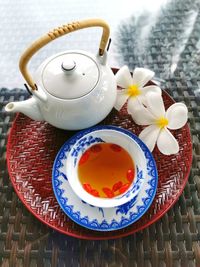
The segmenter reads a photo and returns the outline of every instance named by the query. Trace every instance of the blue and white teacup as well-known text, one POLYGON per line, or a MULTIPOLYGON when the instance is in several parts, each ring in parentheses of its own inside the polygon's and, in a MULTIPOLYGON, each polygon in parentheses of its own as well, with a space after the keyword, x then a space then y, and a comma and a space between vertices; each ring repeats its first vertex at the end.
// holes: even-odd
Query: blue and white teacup
POLYGON ((74 136, 69 140, 69 144, 71 148, 68 155, 64 166, 69 183, 74 192, 84 201, 93 206, 108 208, 122 205, 134 198, 140 191, 144 181, 146 175, 147 169, 147 161, 144 152, 141 147, 141 140, 135 135, 128 131, 114 126, 98 126, 91 128, 87 129, 80 132, 74 136), (108 198, 96 197, 88 193, 82 186, 78 176, 78 163, 81 157, 85 151, 89 149, 93 145, 106 142, 119 145, 127 151, 131 157, 134 163, 135 171, 135 176, 132 183, 126 192, 120 195, 116 196, 112 198, 108 198), (140 142, 137 142, 138 138, 140 142))

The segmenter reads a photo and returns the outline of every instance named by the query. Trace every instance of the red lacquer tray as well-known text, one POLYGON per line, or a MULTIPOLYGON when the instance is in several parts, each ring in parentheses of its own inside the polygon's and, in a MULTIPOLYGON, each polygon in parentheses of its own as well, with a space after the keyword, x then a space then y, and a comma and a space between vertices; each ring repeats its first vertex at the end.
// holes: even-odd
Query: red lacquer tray
MULTIPOLYGON (((143 229, 156 221, 167 212, 168 209, 175 203, 182 192, 187 181, 190 170, 192 158, 192 145, 189 127, 186 125, 180 130, 173 131, 174 136, 178 141, 180 146, 180 150, 178 154, 170 156, 164 156, 155 148, 153 154, 157 164, 159 177, 157 193, 151 206, 147 212, 139 221, 124 229, 110 232, 99 232, 86 229, 78 225, 69 219, 62 211, 57 202, 52 189, 51 176, 52 168, 55 157, 58 151, 65 141, 76 132, 66 131, 57 129, 47 123, 34 121, 19 113, 13 123, 9 136, 7 148, 7 160, 9 173, 11 181, 17 194, 26 207, 41 221, 54 229, 71 236, 84 239, 102 239, 117 238, 129 235, 143 229)), ((100 124, 108 124, 122 127, 129 130, 138 135, 142 128, 134 123, 130 115, 128 115, 124 107, 120 112, 113 110, 105 120, 100 124)), ((163 97, 166 108, 174 102, 167 93, 163 91, 163 97)))

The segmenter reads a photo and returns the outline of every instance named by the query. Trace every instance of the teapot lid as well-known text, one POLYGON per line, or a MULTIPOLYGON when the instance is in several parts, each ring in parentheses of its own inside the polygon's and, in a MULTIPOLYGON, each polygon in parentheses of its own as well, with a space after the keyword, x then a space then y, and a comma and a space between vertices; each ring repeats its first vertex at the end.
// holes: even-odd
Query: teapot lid
POLYGON ((99 80, 100 74, 99 67, 94 59, 88 54, 74 51, 75 52, 67 52, 63 54, 59 54, 46 63, 43 69, 42 76, 42 82, 44 87, 47 92, 56 97, 63 99, 73 99, 81 97, 87 94, 95 88, 99 80))

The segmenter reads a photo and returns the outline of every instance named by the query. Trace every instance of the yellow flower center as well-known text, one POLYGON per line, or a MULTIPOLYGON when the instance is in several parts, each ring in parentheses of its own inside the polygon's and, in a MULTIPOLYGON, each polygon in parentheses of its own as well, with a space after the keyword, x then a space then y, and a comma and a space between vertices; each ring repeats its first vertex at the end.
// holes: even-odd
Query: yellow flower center
POLYGON ((128 89, 128 95, 131 97, 135 97, 141 94, 141 90, 140 90, 138 85, 137 84, 133 84, 129 86, 128 89))
POLYGON ((169 122, 168 119, 167 119, 164 117, 160 117, 160 118, 156 120, 156 123, 159 128, 163 128, 168 125, 169 122))

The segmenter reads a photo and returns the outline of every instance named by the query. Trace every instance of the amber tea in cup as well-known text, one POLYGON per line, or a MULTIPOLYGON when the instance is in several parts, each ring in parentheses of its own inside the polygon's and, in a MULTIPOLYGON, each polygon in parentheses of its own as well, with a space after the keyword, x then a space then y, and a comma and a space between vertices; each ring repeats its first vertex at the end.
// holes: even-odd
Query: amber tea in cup
POLYGON ((134 164, 133 160, 129 154, 125 149, 118 145, 110 143, 100 143, 92 146, 87 150, 83 154, 80 159, 78 165, 78 176, 81 183, 83 187, 87 192, 96 197, 108 198, 112 198, 117 196, 126 192, 132 183, 135 175, 134 164))

